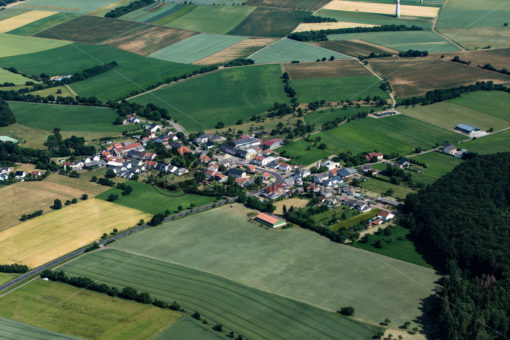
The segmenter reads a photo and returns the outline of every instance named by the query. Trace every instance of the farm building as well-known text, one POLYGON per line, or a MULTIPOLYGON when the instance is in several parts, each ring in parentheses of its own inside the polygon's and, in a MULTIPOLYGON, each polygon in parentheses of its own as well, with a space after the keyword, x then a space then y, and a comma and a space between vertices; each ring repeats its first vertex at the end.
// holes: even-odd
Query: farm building
POLYGON ((0 142, 10 142, 16 144, 19 142, 19 141, 13 138, 6 136, 0 136, 0 142))
POLYGON ((451 144, 445 144, 443 147, 443 151, 445 154, 454 155, 457 153, 457 149, 455 145, 451 144))
POLYGON ((262 146, 268 148, 269 150, 273 150, 283 145, 283 140, 281 139, 271 139, 263 142, 262 141, 262 146))
POLYGON ((455 130, 457 130, 461 132, 469 134, 473 132, 479 131, 480 129, 476 127, 467 124, 461 123, 455 127, 455 130))
POLYGON ((272 228, 282 227, 282 226, 286 225, 286 221, 283 219, 271 214, 261 212, 255 217, 255 221, 260 222, 272 228))

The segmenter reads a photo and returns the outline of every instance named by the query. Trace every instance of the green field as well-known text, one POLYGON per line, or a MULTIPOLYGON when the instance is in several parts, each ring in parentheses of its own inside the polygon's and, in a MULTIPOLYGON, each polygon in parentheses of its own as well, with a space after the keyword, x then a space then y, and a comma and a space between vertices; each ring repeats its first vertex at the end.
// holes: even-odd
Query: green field
MULTIPOLYGON (((396 225, 392 232, 392 234, 387 236, 382 233, 379 235, 370 235, 367 243, 358 242, 354 245, 359 248, 379 254, 395 258, 404 261, 431 268, 433 267, 425 261, 422 256, 418 253, 414 244, 408 237, 410 230, 396 225), (382 247, 380 248, 375 247, 374 245, 378 240, 382 240, 382 247)), ((374 228, 378 228, 376 225, 374 228)))
POLYGON ((248 0, 247 3, 249 5, 265 7, 276 7, 297 9, 308 10, 316 10, 320 8, 326 4, 329 0, 248 0))
POLYGON ((211 327, 205 325, 201 322, 193 318, 183 316, 166 329, 156 335, 152 340, 194 340, 198 339, 203 340, 223 340, 228 339, 223 334, 212 330, 211 327))
POLYGON ((16 56, 54 49, 69 44, 67 41, 46 39, 31 37, 26 37, 15 35, 0 33, 0 46, 3 46, 0 50, 0 58, 14 56, 16 56))
POLYGON ((339 21, 359 23, 378 25, 393 25, 391 24, 399 25, 403 24, 408 26, 415 25, 427 29, 431 29, 432 25, 432 20, 427 20, 422 18, 418 19, 396 18, 392 16, 382 14, 342 11, 322 9, 315 14, 318 16, 334 18, 339 21))
POLYGON ((376 76, 360 76, 356 77, 329 78, 311 79, 302 79, 290 80, 290 84, 295 91, 299 102, 311 102, 323 99, 328 102, 333 102, 345 100, 354 100, 363 99, 368 96, 373 97, 378 96, 384 99, 389 99, 389 94, 379 88, 381 82, 376 76))
POLYGON ((24 9, 19 7, 11 7, 0 11, 0 21, 25 13, 29 11, 28 9, 24 9))
POLYGON ((499 133, 463 143, 458 146, 460 148, 465 148, 472 152, 483 154, 488 154, 500 152, 510 152, 510 129, 499 133))
POLYGON ((413 190, 404 184, 396 185, 385 181, 372 178, 365 178, 365 181, 360 184, 361 188, 375 193, 382 194, 386 193, 390 188, 393 192, 392 197, 399 199, 404 199, 410 193, 414 192, 413 190))
MULTIPOLYGON (((80 95, 85 97, 94 96, 104 100, 109 99, 114 99, 127 96, 133 91, 140 90, 158 82, 196 70, 198 66, 170 63, 145 57, 106 46, 99 46, 80 44, 73 44, 53 50, 16 57, 0 58, 0 66, 11 66, 27 74, 36 74, 45 73, 51 76, 72 74, 94 66, 107 63, 115 60, 119 65, 110 71, 100 74, 83 81, 71 84, 72 89, 80 95)), ((17 36, 15 38, 33 39, 17 36)))
POLYGON ((179 318, 183 314, 169 310, 109 296, 57 282, 47 282, 40 279, 36 280, 0 298, 0 315, 9 318, 53 331, 87 339, 125 339, 134 335, 139 339, 149 339, 163 329, 179 318))
POLYGON ((50 131, 57 127, 64 131, 87 131, 113 133, 120 134, 121 131, 133 129, 133 126, 129 126, 113 125, 113 122, 118 115, 114 110, 100 107, 61 105, 41 104, 18 102, 9 102, 9 106, 15 115, 19 123, 30 127, 42 129, 50 131))
POLYGON ((112 188, 96 197, 106 201, 110 194, 117 194, 119 198, 114 203, 141 210, 151 214, 164 213, 167 208, 172 213, 177 211, 179 204, 185 209, 189 207, 191 203, 199 206, 216 201, 214 197, 186 194, 187 193, 166 190, 140 182, 133 181, 125 182, 134 189, 130 195, 123 196, 120 189, 112 188))
POLYGON ((216 274, 249 286, 292 298, 333 311, 342 306, 355 306, 357 317, 375 323, 387 317, 396 322, 411 319, 418 315, 419 300, 431 294, 425 287, 431 287, 436 277, 433 272, 419 267, 382 257, 374 258, 372 254, 332 242, 316 233, 296 227, 288 229, 267 230, 248 220, 248 210, 237 204, 215 209, 162 225, 116 242, 114 248, 163 260, 216 274), (403 277, 394 269, 411 276, 424 286, 419 286, 403 277), (394 291, 386 288, 399 285, 400 299, 394 299, 394 291), (323 261, 327 258, 336 261, 323 261))
POLYGON ((8 282, 9 282, 19 276, 21 274, 9 273, 0 273, 0 285, 2 285, 8 282))
POLYGON ((33 82, 33 80, 25 77, 20 74, 14 73, 11 72, 0 68, 0 83, 9 82, 9 83, 13 83, 16 85, 23 85, 28 81, 33 82))
POLYGON ((208 32, 222 34, 226 34, 242 22, 248 15, 255 10, 255 7, 245 6, 220 6, 198 5, 190 12, 171 21, 164 24, 167 26, 201 32, 208 32))
POLYGON ((356 153, 377 150, 386 154, 394 152, 403 155, 410 154, 416 146, 426 150, 446 141, 454 143, 464 138, 460 135, 402 115, 379 119, 367 118, 355 120, 341 125, 333 129, 312 136, 312 141, 320 136, 320 143, 325 143, 327 147, 323 150, 316 149, 312 144, 302 140, 281 147, 278 151, 285 150, 297 162, 307 164, 320 159, 326 155, 349 151, 356 153))
POLYGON ((475 93, 465 94, 458 98, 451 100, 430 105, 412 107, 406 108, 402 107, 398 109, 407 115, 450 129, 453 129, 458 123, 463 123, 472 125, 484 130, 491 128, 498 130, 506 127, 510 127, 510 113, 508 110, 510 103, 510 94, 499 91, 480 91, 475 93))
POLYGON ((431 53, 444 52, 452 52, 459 51, 460 49, 435 32, 427 31, 405 31, 401 32, 376 32, 360 33, 338 34, 328 35, 329 40, 352 40, 357 39, 403 51, 406 51, 410 49, 414 50, 427 51, 431 53))
POLYGON ((115 3, 120 0, 89 0, 85 1, 79 0, 28 0, 23 3, 20 7, 34 9, 48 10, 52 10, 64 12, 70 12, 74 13, 85 14, 94 11, 98 9, 115 3))
POLYGON ((368 113, 371 109, 370 107, 362 107, 358 108, 355 106, 348 106, 345 108, 340 108, 320 110, 310 112, 304 115, 304 121, 309 124, 316 124, 317 127, 320 127, 320 124, 330 121, 343 117, 348 118, 355 116, 359 113, 362 112, 368 113))
POLYGON ((475 27, 497 26, 501 27, 506 21, 507 23, 510 13, 510 9, 506 0, 486 0, 482 2, 475 0, 447 0, 444 4, 440 12, 437 25, 439 29, 444 28, 456 27, 460 28, 475 27))
MULTIPOLYGON (((369 339, 379 327, 362 323, 319 308, 243 285, 219 276, 174 264, 167 261, 113 249, 106 249, 80 258, 63 266, 62 270, 71 275, 84 275, 98 282, 102 282, 119 287, 130 286, 149 293, 153 296, 164 301, 178 301, 188 312, 197 311, 210 322, 222 323, 224 327, 248 338, 267 339, 271 338, 314 339, 332 338, 343 339, 369 339)), ((173 242, 164 245, 164 247, 171 246, 173 242)), ((162 245, 162 238, 157 242, 162 245)), ((212 257, 211 253, 205 257, 212 257)), ((168 240, 165 235, 163 240, 168 240)))
POLYGON ((325 57, 329 59, 332 55, 336 59, 349 59, 350 57, 340 53, 316 46, 289 39, 283 39, 262 49, 250 56, 250 59, 254 60, 256 64, 262 64, 279 63, 295 61, 314 61, 317 59, 321 59, 325 57))
POLYGON ((240 119, 246 119, 265 111, 276 102, 287 102, 281 79, 281 69, 279 65, 267 65, 263 66, 247 67, 223 70, 171 86, 162 89, 133 99, 133 101, 142 104, 153 103, 158 106, 168 109, 172 117, 190 131, 198 131, 214 127, 220 120, 226 126, 235 124, 240 119), (171 103, 171 107, 166 103, 171 103))
POLYGON ((166 61, 182 63, 191 63, 209 56, 246 39, 245 37, 221 35, 200 34, 193 36, 157 51, 149 55, 149 57, 166 61))
POLYGON ((53 15, 39 20, 11 31, 10 30, 9 34, 14 34, 18 35, 29 36, 37 34, 45 30, 50 29, 53 27, 78 17, 76 14, 66 13, 58 13, 53 15))
POLYGON ((175 3, 165 3, 164 7, 161 4, 158 8, 159 3, 155 3, 157 4, 147 6, 132 12, 128 13, 120 18, 124 20, 129 20, 141 22, 145 22, 149 23, 157 20, 158 18, 163 17, 168 13, 175 10, 180 9, 178 8, 182 7, 175 3))
POLYGON ((426 185, 431 184, 441 177, 453 170, 453 169, 462 162, 462 160, 453 156, 442 153, 436 152, 432 152, 421 155, 411 158, 423 162, 427 165, 427 169, 420 166, 413 165, 412 168, 415 169, 419 169, 421 173, 412 173, 413 178, 416 182, 426 184, 426 185))
POLYGON ((40 328, 32 326, 12 320, 7 319, 0 317, 0 338, 5 339, 11 340, 28 339, 41 340, 54 339, 77 339, 70 336, 63 335, 40 328))
POLYGON ((287 35, 293 30, 307 17, 312 13, 309 12, 284 9, 269 8, 257 7, 247 18, 232 30, 229 34, 245 36, 276 37, 282 37, 287 35))

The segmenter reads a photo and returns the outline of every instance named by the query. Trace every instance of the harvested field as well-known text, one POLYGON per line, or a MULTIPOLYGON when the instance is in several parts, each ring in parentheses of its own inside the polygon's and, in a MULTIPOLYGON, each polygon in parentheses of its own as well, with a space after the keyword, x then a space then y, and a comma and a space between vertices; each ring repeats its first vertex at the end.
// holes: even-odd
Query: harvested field
MULTIPOLYGON (((510 64, 510 49, 495 49, 493 50, 483 50, 468 52, 463 52, 462 54, 456 53, 446 53, 446 60, 451 60, 454 56, 458 55, 461 59, 466 61, 470 61, 472 66, 491 64, 493 66, 498 69, 508 68, 510 64)), ((438 53, 437 57, 439 60, 440 56, 438 53)))
POLYGON ((3 33, 13 30, 31 23, 39 20, 53 15, 58 12, 44 11, 34 10, 0 21, 0 32, 3 33))
POLYGON ((58 25, 70 20, 74 19, 78 17, 78 15, 69 13, 56 13, 56 14, 36 21, 14 30, 7 32, 10 34, 22 35, 27 36, 31 36, 58 25))
POLYGON ((157 26, 147 26, 147 27, 136 30, 132 33, 108 40, 104 43, 113 47, 146 56, 158 50, 190 37, 196 33, 194 32, 157 26))
MULTIPOLYGON (((86 245, 100 238, 103 233, 109 233, 115 228, 121 230, 134 225, 141 219, 149 220, 151 216, 137 210, 96 199, 91 198, 27 221, 7 230, 0 232, 0 263, 16 263, 25 264, 34 268, 86 245)), ((21 201, 17 197, 16 202, 21 201)))
POLYGON ((60 40, 56 40, 44 39, 32 37, 26 37, 14 35, 0 33, 0 46, 3 46, 0 50, 0 58, 4 57, 15 56, 49 50, 69 44, 69 42, 60 40))
POLYGON ((274 205, 276 206, 276 210, 273 212, 276 214, 283 214, 283 205, 284 207, 285 205, 288 210, 290 207, 298 208, 305 207, 309 202, 309 201, 305 199, 295 198, 289 198, 291 199, 287 199, 275 202, 274 205))
POLYGON ((315 63, 298 63, 282 64, 282 70, 288 73, 291 80, 294 79, 327 78, 361 76, 371 76, 372 74, 363 66, 355 60, 338 60, 338 61, 315 63))
POLYGON ((293 32, 315 31, 319 30, 336 29, 348 28, 361 27, 372 27, 377 26, 372 24, 364 24, 349 22, 325 22, 323 23, 301 23, 293 32))
POLYGON ((100 43, 107 40, 112 39, 145 26, 146 25, 140 23, 109 18, 89 16, 84 16, 73 20, 69 21, 37 34, 37 37, 49 38, 73 41, 87 43, 100 43))
POLYGON ((319 9, 329 1, 327 0, 247 0, 246 5, 266 7, 276 7, 296 9, 307 10, 313 11, 319 9))
POLYGON ((410 60, 396 59, 375 59, 368 61, 374 70, 380 74, 389 81, 397 97, 403 98, 414 96, 419 96, 430 90, 437 89, 446 89, 474 83, 478 81, 493 81, 496 83, 504 83, 510 81, 510 76, 473 67, 451 62, 422 58, 410 60))
POLYGON ((397 50, 371 43, 360 40, 351 40, 347 41, 332 41, 316 42, 312 44, 318 46, 341 53, 355 57, 362 56, 366 56, 372 53, 381 54, 385 53, 398 54, 397 50))
MULTIPOLYGON (((391 24, 399 25, 403 24, 408 26, 415 25, 421 27, 426 30, 431 30, 432 24, 432 18, 403 17, 397 18, 393 15, 380 14, 376 13, 353 12, 334 10, 322 9, 314 15, 325 17, 334 18, 342 22, 348 22, 368 24, 379 25, 393 25, 391 24)), ((392 0, 393 4, 396 1, 392 0)))
POLYGON ((247 36, 270 37, 282 37, 287 35, 301 23, 304 19, 310 15, 310 12, 271 8, 264 8, 258 7, 242 22, 228 34, 247 36))
POLYGON ((223 50, 207 57, 193 62, 193 64, 202 65, 216 64, 225 63, 232 60, 241 58, 245 58, 261 49, 270 44, 275 42, 277 40, 273 38, 253 38, 251 39, 246 39, 223 50))
MULTIPOLYGON (((388 4, 364 2, 333 0, 323 7, 323 9, 355 12, 374 13, 390 15, 395 15, 395 4, 388 4)), ((439 8, 435 7, 401 5, 401 16, 422 17, 436 17, 439 12, 439 8)))

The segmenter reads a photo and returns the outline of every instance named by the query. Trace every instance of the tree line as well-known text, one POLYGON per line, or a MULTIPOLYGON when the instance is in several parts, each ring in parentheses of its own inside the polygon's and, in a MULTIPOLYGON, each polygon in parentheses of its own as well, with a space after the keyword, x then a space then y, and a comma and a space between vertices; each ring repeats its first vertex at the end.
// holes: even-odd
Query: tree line
POLYGON ((310 16, 307 17, 301 22, 306 23, 316 23, 333 22, 337 22, 338 20, 334 18, 310 15, 310 16))
POLYGON ((16 118, 15 116, 9 107, 8 103, 4 101, 4 100, 0 98, 0 127, 7 126, 16 123, 16 118))
POLYGON ((118 7, 110 11, 105 14, 105 17, 112 18, 118 18, 128 13, 147 6, 155 3, 155 0, 138 0, 133 2, 132 2, 125 6, 118 7))
POLYGON ((422 31, 424 28, 414 25, 410 26, 402 25, 396 25, 385 25, 370 27, 361 27, 347 28, 331 29, 312 31, 298 32, 292 33, 286 37, 290 39, 301 41, 328 41, 328 35, 333 34, 361 33, 368 32, 376 32, 399 31, 422 31))
POLYGON ((451 172, 418 193, 408 195, 405 201, 404 209, 405 215, 401 220, 404 226, 411 229, 411 236, 418 248, 429 261, 448 275, 440 279, 440 288, 429 312, 435 322, 431 336, 437 339, 510 339, 510 227, 509 223, 510 207, 510 153, 499 153, 494 155, 477 156, 460 164, 451 172))
POLYGON ((409 50, 404 52, 400 52, 398 57, 405 58, 424 57, 428 56, 428 51, 411 50, 411 49, 409 50))
POLYGON ((84 80, 108 71, 119 65, 116 61, 112 61, 103 65, 98 65, 91 68, 86 69, 81 72, 76 73, 69 78, 64 78, 58 81, 52 81, 48 78, 42 80, 49 83, 52 82, 57 85, 64 84, 68 84, 84 80))
POLYGON ((0 272, 3 273, 25 273, 29 271, 29 270, 28 266, 24 265, 16 264, 10 264, 6 265, 0 265, 0 272))

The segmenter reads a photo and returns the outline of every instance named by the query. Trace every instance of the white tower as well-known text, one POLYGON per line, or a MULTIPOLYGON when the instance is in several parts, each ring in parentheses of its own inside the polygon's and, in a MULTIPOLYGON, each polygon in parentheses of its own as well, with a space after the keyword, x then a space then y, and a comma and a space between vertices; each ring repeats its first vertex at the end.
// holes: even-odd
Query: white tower
POLYGON ((400 18, 400 0, 397 0, 396 7, 396 17, 399 18, 400 18))

